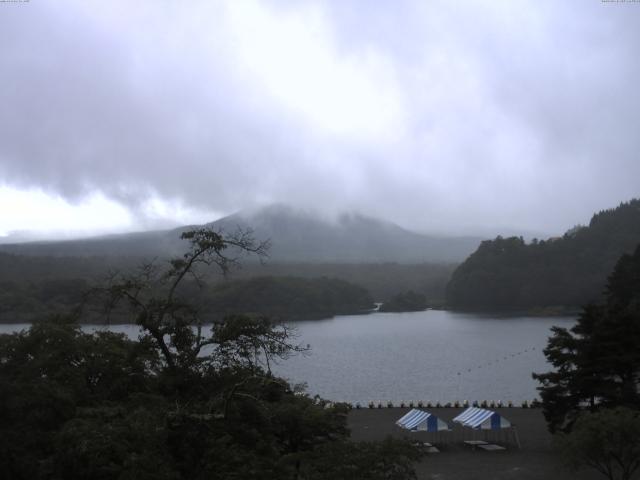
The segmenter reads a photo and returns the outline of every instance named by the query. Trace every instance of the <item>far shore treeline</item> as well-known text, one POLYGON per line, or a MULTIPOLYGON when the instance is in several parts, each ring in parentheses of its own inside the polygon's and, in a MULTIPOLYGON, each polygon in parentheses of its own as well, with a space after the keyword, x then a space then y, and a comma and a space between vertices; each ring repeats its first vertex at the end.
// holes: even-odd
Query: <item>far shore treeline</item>
MULTIPOLYGON (((339 315, 367 313, 374 308, 374 302, 366 289, 342 280, 324 277, 311 279, 292 277, 279 277, 267 276, 240 280, 229 280, 202 287, 194 281, 185 281, 180 289, 180 294, 207 314, 203 318, 208 322, 216 322, 230 314, 256 314, 267 315, 276 321, 285 321, 324 318, 339 315)), ((90 323, 130 323, 130 318, 116 308, 107 319, 101 304, 85 293, 91 291, 90 284, 82 279, 65 280, 50 280, 38 283, 17 284, 4 282, 3 302, 0 307, 0 319, 6 322, 19 320, 28 321, 38 320, 54 313, 64 313, 81 304, 84 312, 83 319, 90 323)))

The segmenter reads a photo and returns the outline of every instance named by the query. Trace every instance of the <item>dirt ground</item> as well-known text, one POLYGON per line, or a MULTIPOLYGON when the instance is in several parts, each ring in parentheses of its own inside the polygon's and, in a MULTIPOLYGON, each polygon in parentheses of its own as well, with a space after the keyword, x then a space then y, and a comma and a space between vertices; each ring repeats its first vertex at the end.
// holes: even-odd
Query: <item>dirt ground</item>
MULTIPOLYGON (((604 478, 595 471, 585 470, 578 472, 569 471, 563 466, 561 457, 551 447, 551 436, 547 431, 541 410, 537 409, 505 408, 496 410, 515 426, 521 449, 517 446, 515 437, 511 433, 475 432, 457 426, 449 433, 432 434, 424 432, 412 433, 395 426, 395 421, 406 413, 409 409, 393 408, 371 409, 353 409, 349 414, 348 421, 353 441, 382 440, 388 435, 431 443, 440 448, 440 453, 428 454, 416 467, 418 479, 433 480, 504 480, 513 479, 532 480, 536 479, 553 480, 558 479, 595 480, 604 478), (486 440, 506 447, 505 451, 490 452, 472 449, 463 443, 463 440, 486 440)), ((450 423, 464 409, 446 408, 424 409, 450 423)))

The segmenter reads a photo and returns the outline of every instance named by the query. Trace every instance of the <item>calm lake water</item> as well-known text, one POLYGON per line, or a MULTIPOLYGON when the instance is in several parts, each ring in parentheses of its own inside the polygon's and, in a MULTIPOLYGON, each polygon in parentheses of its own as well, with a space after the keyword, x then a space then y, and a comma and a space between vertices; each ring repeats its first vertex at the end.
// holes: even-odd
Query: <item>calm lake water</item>
MULTIPOLYGON (((569 327, 576 321, 568 317, 503 317, 430 310, 416 313, 377 313, 368 315, 342 316, 324 320, 293 322, 298 336, 297 342, 312 347, 308 355, 295 357, 277 365, 276 372, 294 383, 307 382, 309 392, 330 400, 366 403, 370 401, 424 401, 439 402, 497 400, 519 402, 537 398, 536 384, 530 373, 549 371, 543 352, 552 325, 569 327)), ((108 327, 137 338, 138 327, 131 325, 120 325, 108 327)), ((18 330, 29 325, 0 325, 0 334, 18 330)))

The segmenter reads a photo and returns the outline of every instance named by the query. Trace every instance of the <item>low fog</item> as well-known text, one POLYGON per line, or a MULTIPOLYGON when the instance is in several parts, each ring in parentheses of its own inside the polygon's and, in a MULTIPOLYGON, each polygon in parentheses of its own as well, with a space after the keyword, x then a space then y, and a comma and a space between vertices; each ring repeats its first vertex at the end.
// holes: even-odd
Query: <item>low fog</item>
POLYGON ((45 227, 24 223, 61 201, 60 213, 47 213, 54 227, 101 232, 144 229, 183 222, 205 222, 238 211, 281 202, 330 216, 346 211, 382 218, 422 232, 480 234, 497 231, 559 233, 578 223, 587 223, 592 213, 640 195, 639 76, 640 4, 594 0, 470 1, 213 1, 34 1, 0 4, 0 161, 1 232, 45 227))

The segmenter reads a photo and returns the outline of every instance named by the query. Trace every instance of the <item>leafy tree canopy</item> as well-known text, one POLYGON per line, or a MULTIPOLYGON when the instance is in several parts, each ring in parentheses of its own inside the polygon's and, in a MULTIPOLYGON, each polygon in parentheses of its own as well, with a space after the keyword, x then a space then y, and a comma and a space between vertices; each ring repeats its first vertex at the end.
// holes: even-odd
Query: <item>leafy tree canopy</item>
POLYGON ((635 472, 640 468, 640 412, 620 407, 613 409, 604 409, 594 413, 583 413, 577 420, 571 433, 558 436, 556 440, 558 446, 566 463, 575 470, 584 466, 595 469, 610 480, 630 480, 635 472))

